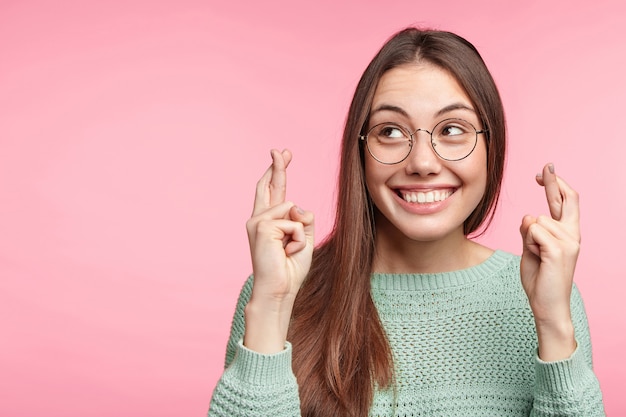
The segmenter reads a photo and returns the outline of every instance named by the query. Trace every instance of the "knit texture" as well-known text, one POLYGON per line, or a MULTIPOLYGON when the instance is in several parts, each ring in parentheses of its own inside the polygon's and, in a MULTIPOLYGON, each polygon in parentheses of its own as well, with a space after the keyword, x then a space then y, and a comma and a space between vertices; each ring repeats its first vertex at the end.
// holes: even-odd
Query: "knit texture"
MULTIPOLYGON (((571 303, 578 348, 569 359, 557 362, 543 362, 537 356, 536 332, 531 310, 520 282, 519 257, 497 250, 493 255, 480 265, 460 271, 432 274, 373 274, 371 284, 372 296, 394 354, 395 382, 392 388, 376 391, 369 415, 373 417, 458 416, 604 416, 600 386, 592 370, 591 344, 584 306, 578 290, 574 286, 571 303)), ((291 417, 300 415, 297 383, 291 368, 291 346, 288 342, 284 351, 274 355, 262 355, 246 349, 241 342, 245 328, 243 310, 250 296, 253 279, 249 279, 241 292, 227 347, 225 371, 214 391, 209 410, 209 417, 226 416, 230 417, 249 416, 291 417)))

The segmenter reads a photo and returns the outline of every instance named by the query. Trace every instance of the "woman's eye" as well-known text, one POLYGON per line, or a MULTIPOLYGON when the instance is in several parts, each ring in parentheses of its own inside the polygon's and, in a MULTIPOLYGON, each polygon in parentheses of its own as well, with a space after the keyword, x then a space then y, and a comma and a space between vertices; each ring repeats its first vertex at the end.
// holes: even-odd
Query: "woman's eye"
POLYGON ((399 128, 395 126, 386 126, 381 129, 379 135, 388 138, 402 138, 405 136, 400 128, 399 128))
POLYGON ((460 127, 451 125, 453 126, 446 126, 442 129, 441 134, 444 136, 452 136, 461 135, 465 133, 465 130, 460 127))

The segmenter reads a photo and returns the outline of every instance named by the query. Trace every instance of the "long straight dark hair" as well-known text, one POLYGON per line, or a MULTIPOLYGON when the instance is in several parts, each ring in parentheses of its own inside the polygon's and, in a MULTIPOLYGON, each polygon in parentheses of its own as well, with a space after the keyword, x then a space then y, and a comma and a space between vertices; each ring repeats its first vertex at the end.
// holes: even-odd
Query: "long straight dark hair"
POLYGON ((288 337, 293 346, 293 368, 299 384, 302 415, 310 417, 367 416, 375 389, 389 387, 393 382, 393 359, 391 349, 371 296, 370 281, 375 244, 375 228, 372 203, 365 185, 363 149, 358 138, 367 124, 372 99, 379 80, 385 72, 400 65, 427 62, 450 72, 464 89, 487 131, 487 186, 482 200, 464 223, 464 233, 468 235, 484 229, 490 223, 498 201, 505 160, 505 121, 501 100, 495 84, 478 51, 466 40, 453 33, 409 28, 397 33, 385 44, 368 66, 358 84, 347 116, 342 143, 336 214, 334 228, 323 243, 315 250, 311 270, 296 299, 288 337))

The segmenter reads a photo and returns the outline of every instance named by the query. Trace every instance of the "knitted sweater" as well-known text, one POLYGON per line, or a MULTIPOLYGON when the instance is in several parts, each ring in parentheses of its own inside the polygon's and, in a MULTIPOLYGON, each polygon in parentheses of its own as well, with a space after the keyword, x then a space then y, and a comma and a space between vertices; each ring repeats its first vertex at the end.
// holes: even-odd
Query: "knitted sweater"
MULTIPOLYGON (((580 294, 574 285, 570 304, 578 347, 569 359, 556 362, 543 362, 537 356, 536 330, 531 309, 520 282, 519 257, 497 250, 493 255, 480 265, 454 272, 430 274, 373 274, 371 282, 372 295, 394 355, 395 387, 375 392, 369 415, 377 417, 454 416, 604 416, 601 391, 592 369, 591 345, 586 315, 580 294)), ((300 415, 298 386, 291 367, 291 346, 288 342, 284 351, 270 355, 259 354, 245 348, 242 344, 244 329, 244 308, 250 296, 253 281, 249 278, 242 291, 236 310, 226 354, 226 368, 213 393, 208 415, 229 417, 252 416, 291 417, 300 415)))

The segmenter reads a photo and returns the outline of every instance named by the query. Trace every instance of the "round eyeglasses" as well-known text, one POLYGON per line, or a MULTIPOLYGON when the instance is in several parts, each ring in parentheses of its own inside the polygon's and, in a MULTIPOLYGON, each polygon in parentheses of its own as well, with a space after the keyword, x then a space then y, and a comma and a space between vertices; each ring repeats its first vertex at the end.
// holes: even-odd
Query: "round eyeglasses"
POLYGON ((428 132, 431 137, 431 145, 435 153, 442 159, 448 161, 459 161, 469 156, 476 147, 478 134, 486 133, 488 129, 478 130, 466 120, 454 118, 439 121, 431 131, 424 129, 416 129, 412 134, 407 128, 395 123, 388 122, 375 125, 364 135, 359 136, 360 140, 364 141, 371 156, 380 163, 390 165, 400 163, 408 157, 413 147, 415 140, 414 136, 420 131, 428 132))

